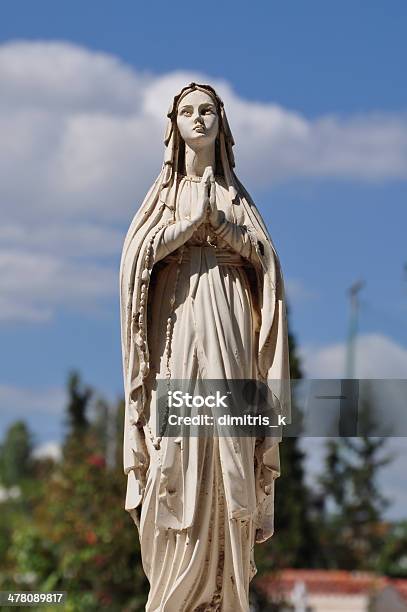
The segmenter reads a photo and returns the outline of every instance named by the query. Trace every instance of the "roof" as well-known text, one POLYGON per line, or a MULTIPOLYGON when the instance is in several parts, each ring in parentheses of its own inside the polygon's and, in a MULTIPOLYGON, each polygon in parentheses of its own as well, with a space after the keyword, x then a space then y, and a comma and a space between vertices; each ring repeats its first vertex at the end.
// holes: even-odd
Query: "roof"
POLYGON ((367 595, 381 590, 387 586, 392 586, 407 602, 407 579, 395 579, 366 572, 361 572, 341 570, 299 569, 284 569, 277 573, 263 576, 256 579, 256 584, 271 600, 291 593, 296 583, 301 582, 305 584, 308 593, 314 595, 367 595))

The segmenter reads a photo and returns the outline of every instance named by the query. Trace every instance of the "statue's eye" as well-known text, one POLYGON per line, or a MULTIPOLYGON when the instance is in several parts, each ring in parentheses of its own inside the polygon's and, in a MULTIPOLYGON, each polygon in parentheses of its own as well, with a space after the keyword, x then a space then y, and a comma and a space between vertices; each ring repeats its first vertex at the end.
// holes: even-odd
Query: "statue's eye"
POLYGON ((187 109, 182 109, 181 111, 181 115, 187 116, 191 116, 191 111, 187 109))

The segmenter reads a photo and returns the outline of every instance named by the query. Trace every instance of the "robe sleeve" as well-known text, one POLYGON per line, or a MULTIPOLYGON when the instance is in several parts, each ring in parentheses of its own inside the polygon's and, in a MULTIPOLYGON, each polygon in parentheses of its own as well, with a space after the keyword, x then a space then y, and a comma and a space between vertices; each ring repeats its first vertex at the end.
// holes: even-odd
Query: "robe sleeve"
POLYGON ((157 236, 154 242, 155 262, 159 261, 180 247, 191 238, 197 228, 196 224, 190 220, 184 219, 168 226, 161 232, 157 236))
POLYGON ((245 225, 241 225, 227 220, 223 211, 219 211, 218 220, 217 224, 211 226, 213 231, 243 257, 252 261, 255 265, 259 265, 259 244, 255 235, 254 228, 251 228, 245 225))

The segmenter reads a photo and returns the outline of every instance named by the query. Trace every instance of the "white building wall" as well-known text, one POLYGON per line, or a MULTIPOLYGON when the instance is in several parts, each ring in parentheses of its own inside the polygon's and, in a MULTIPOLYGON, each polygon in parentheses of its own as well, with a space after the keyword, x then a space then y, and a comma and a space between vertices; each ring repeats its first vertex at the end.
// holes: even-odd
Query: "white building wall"
POLYGON ((308 594, 307 598, 308 600, 308 608, 313 612, 368 612, 369 600, 366 595, 314 595, 308 594))

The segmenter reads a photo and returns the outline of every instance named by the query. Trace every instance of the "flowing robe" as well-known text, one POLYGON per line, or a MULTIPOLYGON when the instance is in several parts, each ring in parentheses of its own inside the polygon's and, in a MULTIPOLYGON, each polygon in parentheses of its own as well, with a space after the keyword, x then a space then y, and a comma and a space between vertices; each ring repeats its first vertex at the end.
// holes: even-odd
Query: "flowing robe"
POLYGON ((206 224, 197 229, 191 224, 198 198, 198 178, 183 177, 177 189, 175 222, 152 235, 151 244, 154 254, 154 265, 148 298, 147 315, 149 372, 145 382, 144 411, 147 422, 137 430, 149 460, 142 488, 134 470, 129 472, 129 485, 126 503, 139 529, 143 566, 151 585, 146 612, 185 612, 222 611, 247 612, 249 583, 256 571, 253 554, 257 528, 264 530, 268 538, 273 531, 274 480, 280 473, 278 447, 278 439, 257 445, 254 437, 199 437, 163 438, 160 448, 154 447, 156 380, 170 374, 171 378, 193 381, 195 393, 204 379, 239 379, 262 378, 259 368, 259 338, 262 314, 260 282, 262 265, 257 236, 244 206, 231 204, 223 178, 216 178, 216 203, 224 218, 216 229, 206 224), (169 358, 166 353, 167 327, 169 320, 173 321, 171 328, 171 350, 169 358))

